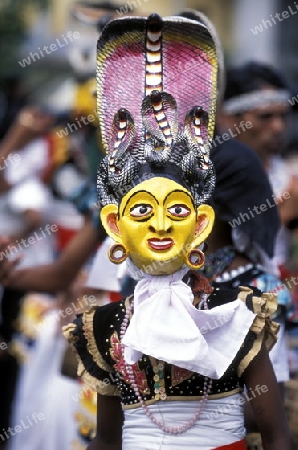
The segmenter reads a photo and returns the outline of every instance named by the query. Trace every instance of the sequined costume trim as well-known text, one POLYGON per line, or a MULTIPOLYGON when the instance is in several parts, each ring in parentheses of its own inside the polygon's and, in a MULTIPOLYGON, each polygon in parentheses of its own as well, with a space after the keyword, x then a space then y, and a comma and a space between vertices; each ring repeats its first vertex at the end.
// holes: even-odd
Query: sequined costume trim
MULTIPOLYGON (((167 399, 163 401, 198 401, 202 399, 202 396, 167 396, 167 399)), ((213 399, 219 399, 231 396, 243 391, 243 388, 240 388, 240 387, 228 392, 222 392, 218 394, 214 394, 209 396, 210 401, 213 399)), ((141 407, 141 403, 135 403, 132 405, 122 405, 122 409, 125 410, 141 407)), ((158 402, 154 399, 150 400, 146 400, 146 405, 150 405, 155 403, 158 402)))

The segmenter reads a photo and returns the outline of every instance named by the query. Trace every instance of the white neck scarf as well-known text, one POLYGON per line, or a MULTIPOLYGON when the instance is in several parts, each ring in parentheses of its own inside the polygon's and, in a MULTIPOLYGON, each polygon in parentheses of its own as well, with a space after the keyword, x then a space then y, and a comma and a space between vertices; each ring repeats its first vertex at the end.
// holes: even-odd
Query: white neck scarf
POLYGON ((128 262, 128 268, 134 277, 137 272, 141 279, 135 287, 134 296, 134 314, 122 340, 124 347, 124 356, 126 363, 133 364, 139 360, 143 354, 152 356, 160 360, 214 379, 219 379, 225 372, 238 352, 251 325, 255 316, 240 299, 228 303, 209 310, 198 310, 193 305, 194 298, 191 288, 184 283, 182 279, 189 269, 183 268, 171 275, 153 276, 137 270, 130 260, 128 262))

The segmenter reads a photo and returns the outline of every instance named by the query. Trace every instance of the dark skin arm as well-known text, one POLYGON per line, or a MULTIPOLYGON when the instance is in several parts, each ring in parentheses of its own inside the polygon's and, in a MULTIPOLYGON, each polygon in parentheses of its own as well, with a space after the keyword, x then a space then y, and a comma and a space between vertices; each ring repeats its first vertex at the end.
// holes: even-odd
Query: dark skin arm
MULTIPOLYGON (((245 425, 247 432, 248 433, 258 433, 259 431, 257 425, 251 406, 250 401, 246 401, 244 405, 244 409, 245 425)), ((279 388, 281 395, 281 397, 284 401, 285 397, 285 388, 284 383, 278 383, 279 388)))
POLYGON ((298 184, 297 182, 298 180, 296 176, 291 178, 289 184, 285 190, 288 194, 287 198, 282 198, 278 203, 278 207, 281 220, 283 225, 288 226, 290 221, 298 218, 298 184))
POLYGON ((97 434, 93 441, 89 445, 86 450, 122 450, 122 436, 123 414, 119 397, 98 395, 97 400, 97 434))
POLYGON ((245 371, 243 376, 248 392, 252 409, 259 429, 261 434, 264 450, 291 450, 293 449, 281 395, 278 385, 267 350, 263 347, 259 353, 254 359, 245 371))
MULTIPOLYGON (((99 230, 95 229, 90 219, 87 219, 86 223, 79 232, 68 245, 59 258, 52 264, 30 268, 18 269, 15 268, 18 263, 20 258, 10 261, 4 257, 0 262, 0 283, 4 286, 22 290, 30 290, 54 293, 66 289, 73 280, 83 265, 94 252, 97 246, 104 239, 105 234, 102 228, 99 230)), ((0 252, 7 248, 7 240, 2 238, 0 241, 0 252)))

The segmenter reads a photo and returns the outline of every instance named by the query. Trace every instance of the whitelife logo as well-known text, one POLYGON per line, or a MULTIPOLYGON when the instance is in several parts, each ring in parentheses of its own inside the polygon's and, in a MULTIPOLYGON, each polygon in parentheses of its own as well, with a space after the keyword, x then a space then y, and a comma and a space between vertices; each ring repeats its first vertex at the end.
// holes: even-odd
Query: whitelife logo
POLYGON ((48 46, 44 45, 42 49, 39 46, 36 52, 30 52, 29 56, 18 62, 21 66, 23 68, 30 65, 37 60, 39 60, 56 51, 64 47, 75 40, 80 38, 80 33, 77 31, 73 32, 69 31, 66 36, 62 35, 61 40, 57 37, 56 41, 48 46))
POLYGON ((290 104, 292 107, 296 105, 297 103, 298 105, 298 94, 297 96, 293 96, 292 98, 288 100, 290 104))
POLYGON ((296 2, 295 1, 293 6, 289 5, 287 10, 289 11, 285 10, 281 13, 277 13, 273 16, 274 15, 270 14, 270 19, 264 20, 263 18, 262 23, 261 23, 253 28, 250 29, 254 35, 258 35, 260 33, 264 31, 264 29, 268 29, 268 26, 271 27, 288 18, 289 18, 291 14, 292 16, 296 14, 297 14, 298 6, 296 2), (276 18, 278 22, 275 20, 276 18))
POLYGON ((238 217, 228 222, 231 227, 234 228, 237 226, 241 225, 241 223, 243 223, 252 219, 257 215, 259 215, 264 212, 271 208, 272 208, 286 200, 290 198, 290 194, 289 192, 285 192, 275 196, 273 193, 272 197, 273 201, 270 199, 266 199, 266 203, 256 206, 247 209, 247 212, 241 213, 240 213, 238 217))
POLYGON ((44 229, 40 227, 39 230, 34 231, 34 234, 28 237, 27 239, 23 238, 20 242, 17 240, 15 241, 15 245, 9 245, 5 251, 0 252, 0 261, 7 259, 20 251, 22 251, 26 248, 45 238, 58 231, 58 226, 55 224, 47 224, 44 229))

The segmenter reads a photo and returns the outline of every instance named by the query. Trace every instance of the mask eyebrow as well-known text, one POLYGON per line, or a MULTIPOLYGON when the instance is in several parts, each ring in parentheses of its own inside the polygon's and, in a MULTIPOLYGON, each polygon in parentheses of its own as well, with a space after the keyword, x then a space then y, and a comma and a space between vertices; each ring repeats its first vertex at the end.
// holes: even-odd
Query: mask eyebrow
POLYGON ((122 217, 125 214, 127 207, 128 204, 131 199, 135 196, 140 193, 145 193, 151 196, 156 202, 159 206, 159 202, 155 196, 151 193, 145 190, 140 190, 136 192, 135 192, 129 197, 123 210, 121 214, 122 217))
POLYGON ((192 197, 187 191, 176 189, 178 190, 174 190, 168 194, 167 195, 164 200, 163 205, 165 205, 166 201, 167 201, 169 196, 170 196, 174 193, 183 193, 189 197, 191 201, 194 208, 195 208, 195 205, 192 197))

